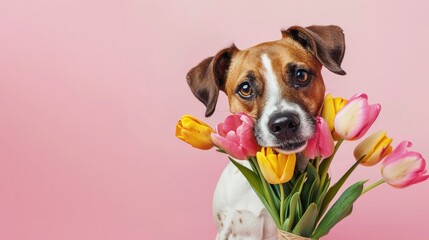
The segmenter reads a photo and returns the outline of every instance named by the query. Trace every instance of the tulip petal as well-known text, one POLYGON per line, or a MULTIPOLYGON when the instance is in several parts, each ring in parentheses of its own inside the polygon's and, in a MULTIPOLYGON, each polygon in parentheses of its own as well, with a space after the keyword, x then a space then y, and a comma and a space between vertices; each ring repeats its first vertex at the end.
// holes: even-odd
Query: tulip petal
POLYGON ((411 185, 416 179, 420 174, 421 172, 425 171, 425 165, 426 165, 424 160, 419 153, 413 152, 407 152, 398 157, 399 160, 394 161, 389 164, 382 167, 382 174, 385 181, 389 184, 395 187, 402 188, 411 185))
POLYGON ((406 175, 400 176, 400 179, 398 176, 398 179, 385 179, 386 183, 396 188, 404 188, 413 184, 414 180, 417 178, 418 174, 416 173, 409 173, 406 175))
MULTIPOLYGON (((244 113, 236 113, 228 116, 223 123, 217 124, 216 131, 219 137, 225 138, 230 142, 238 145, 233 148, 240 148, 246 157, 251 156, 255 156, 257 151, 259 148, 253 133, 253 119, 244 113)), ((231 152, 231 150, 223 149, 228 152, 231 152)), ((240 159, 245 159, 244 157, 240 159)), ((241 153, 237 155, 241 155, 241 153)))
POLYGON ((321 115, 325 120, 334 139, 337 140, 340 138, 336 132, 335 131, 335 123, 334 125, 336 115, 345 105, 345 104, 349 101, 340 97, 332 98, 331 94, 327 94, 324 101, 324 106, 323 106, 321 115))
POLYGON ((219 134, 220 136, 225 137, 227 133, 227 131, 226 133, 223 129, 223 123, 218 123, 220 124, 216 125, 215 130, 215 132, 219 134))
POLYGON ((315 133, 312 138, 307 141, 307 145, 303 153, 304 155, 305 156, 311 159, 313 159, 318 155, 317 150, 317 145, 319 141, 319 134, 315 133))
POLYGON ((367 166, 372 166, 376 164, 381 160, 388 154, 390 153, 392 149, 390 145, 392 139, 387 137, 385 131, 377 131, 365 139, 365 140, 358 144, 354 151, 354 156, 356 160, 360 160, 364 155, 365 157, 361 162, 362 165, 367 166))
POLYGON ((279 172, 279 176, 281 176, 283 174, 283 170, 286 166, 288 158, 288 155, 283 154, 279 153, 277 156, 278 160, 278 168, 281 170, 277 172, 279 172))
POLYGON ((266 148, 262 147, 260 151, 265 157, 266 154, 266 148))
POLYGON ((318 117, 318 122, 319 122, 318 126, 319 132, 319 138, 318 143, 319 147, 319 151, 318 155, 322 156, 324 158, 331 156, 334 150, 334 144, 332 136, 329 130, 329 128, 327 124, 324 120, 323 118, 318 117))
POLYGON ((233 131, 229 131, 225 137, 225 139, 226 139, 231 142, 237 145, 238 146, 240 146, 240 142, 239 138, 235 132, 233 131))
MULTIPOLYGON (((243 150, 237 143, 218 135, 219 134, 212 133, 211 136, 212 136, 212 140, 215 144, 216 145, 224 150, 231 156, 236 159, 243 160, 247 159, 247 157, 243 150)), ((234 136, 230 138, 234 139, 234 136)), ((229 135, 232 136, 232 134, 229 135)))
POLYGON ((391 144, 387 142, 384 142, 383 145, 379 145, 374 151, 373 153, 364 159, 361 163, 362 165, 367 166, 371 166, 375 165, 381 161, 387 154, 389 154, 392 148, 389 144, 391 144))
POLYGON ((248 125, 248 124, 243 122, 243 123, 237 130, 237 134, 239 137, 239 141, 241 145, 245 150, 247 155, 250 156, 255 156, 259 146, 256 142, 256 140, 253 133, 253 125, 248 125))
POLYGON ((382 171, 382 175, 385 181, 392 186, 398 188, 403 188, 423 181, 428 179, 429 177, 426 173, 426 162, 423 158, 420 153, 409 151, 408 152, 407 147, 411 147, 412 143, 408 141, 402 141, 390 154, 383 162, 382 171))
POLYGON ((268 154, 267 153, 266 158, 268 161, 270 165, 272 170, 273 170, 277 177, 279 177, 281 176, 281 172, 279 172, 279 163, 277 157, 277 155, 273 154, 268 154))
POLYGON ((184 115, 180 121, 183 128, 190 129, 195 129, 201 127, 211 128, 210 129, 212 128, 200 120, 190 115, 184 115))
POLYGON ((334 129, 334 121, 336 113, 335 107, 334 105, 334 101, 331 95, 332 94, 327 94, 325 98, 324 105, 322 111, 322 116, 326 121, 331 133, 334 129))
POLYGON ((337 115, 334 123, 335 131, 338 135, 344 139, 349 140, 355 140, 360 138, 366 133, 378 116, 381 109, 381 105, 379 104, 369 105, 367 100, 368 98, 366 94, 363 93, 354 95, 337 115))
POLYGON ((182 129, 181 134, 178 138, 185 141, 194 147, 197 148, 204 150, 207 150, 212 148, 213 146, 213 144, 210 138, 209 138, 204 135, 200 134, 195 134, 195 132, 187 130, 188 129, 182 129))
POLYGON ((355 139, 358 139, 362 137, 369 129, 375 121, 377 118, 381 110, 381 105, 379 104, 369 105, 369 117, 366 123, 355 137, 355 139))
POLYGON ((407 148, 408 148, 412 146, 412 142, 408 141, 404 140, 406 141, 403 141, 391 152, 389 156, 387 156, 385 160, 383 162, 384 165, 387 165, 399 160, 401 160, 400 159, 396 157, 400 155, 403 153, 407 152, 407 148))
MULTIPOLYGON (((416 184, 424 181, 428 179, 429 177, 429 175, 420 175, 410 184, 416 184)), ((424 173, 421 174, 424 174, 427 172, 425 170, 424 173)))
POLYGON ((335 130, 338 134, 338 135, 347 140, 352 140, 358 135, 361 130, 362 126, 366 123, 369 117, 368 104, 365 100, 361 99, 356 99, 352 101, 349 101, 347 105, 345 105, 343 109, 337 114, 334 124, 335 124, 335 130))
POLYGON ((260 152, 258 152, 256 156, 257 156, 257 158, 258 164, 261 170, 262 174, 267 181, 268 182, 271 184, 278 184, 280 180, 275 172, 272 168, 271 165, 266 157, 260 152))
POLYGON ((181 120, 179 120, 177 125, 176 126, 175 136, 179 138, 182 136, 181 132, 183 127, 182 126, 181 120))
POLYGON ((312 159, 316 157, 321 156, 324 158, 328 157, 332 154, 333 150, 333 146, 334 144, 332 136, 328 126, 324 119, 319 116, 316 119, 316 129, 314 134, 312 138, 308 140, 306 148, 303 153, 307 157, 312 159))
POLYGON ((337 97, 333 99, 334 109, 335 109, 335 113, 339 112, 345 105, 345 104, 349 101, 340 97, 337 97))
POLYGON ((256 153, 256 157, 263 176, 269 183, 274 184, 278 184, 286 182, 290 180, 293 175, 296 161, 296 157, 295 154, 287 155, 281 154, 274 151, 270 148, 263 148, 258 152, 256 153))
POLYGON ((348 100, 351 101, 352 101, 356 99, 361 99, 368 100, 368 98, 367 94, 363 93, 359 93, 354 95, 348 100))
POLYGON ((386 132, 381 130, 374 133, 368 137, 363 141, 357 145, 354 151, 354 155, 356 159, 360 159, 363 155, 371 155, 374 150, 379 141, 380 141, 386 136, 386 132))
POLYGON ((227 133, 231 131, 236 131, 237 128, 242 124, 241 115, 237 114, 231 114, 233 115, 229 115, 225 120, 222 127, 223 131, 227 133))
POLYGON ((387 156, 392 152, 392 146, 389 145, 388 147, 383 150, 384 151, 380 153, 381 155, 381 159, 383 159, 387 156))
POLYGON ((176 126, 176 137, 186 142, 196 148, 207 150, 213 147, 213 144, 210 136, 213 131, 211 127, 199 120, 192 116, 188 115, 184 115, 178 122, 176 126))
POLYGON ((283 170, 283 173, 280 180, 281 183, 288 182, 292 177, 294 173, 296 162, 296 155, 294 154, 290 154, 289 153, 288 158, 286 165, 283 170))
POLYGON ((240 117, 240 120, 247 125, 252 126, 254 125, 254 121, 250 116, 245 113, 239 113, 240 117))

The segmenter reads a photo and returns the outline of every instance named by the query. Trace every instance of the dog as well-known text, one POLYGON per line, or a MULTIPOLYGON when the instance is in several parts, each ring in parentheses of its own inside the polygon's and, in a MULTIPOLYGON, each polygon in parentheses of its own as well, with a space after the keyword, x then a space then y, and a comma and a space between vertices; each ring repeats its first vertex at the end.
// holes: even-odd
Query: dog
MULTIPOLYGON (((314 26, 305 27, 294 26, 282 31, 282 38, 278 40, 259 44, 244 50, 239 50, 234 44, 218 52, 215 56, 207 58, 189 71, 186 78, 192 92, 206 107, 205 117, 211 116, 215 110, 219 92, 223 91, 228 97, 229 107, 232 113, 245 112, 255 120, 254 133, 256 140, 261 147, 272 147, 277 151, 283 153, 298 153, 305 148, 308 140, 313 136, 315 129, 315 118, 320 112, 324 101, 325 87, 321 72, 323 66, 335 74, 346 75, 341 66, 345 51, 345 43, 343 31, 339 26, 314 26)), ((218 182, 213 199, 213 214, 217 227, 217 239, 277 240, 276 227, 268 213, 241 173, 230 162, 223 172, 218 182)), ((250 167, 246 161, 240 161, 243 165, 250 167)), ((300 164, 305 166, 304 159, 300 164)))

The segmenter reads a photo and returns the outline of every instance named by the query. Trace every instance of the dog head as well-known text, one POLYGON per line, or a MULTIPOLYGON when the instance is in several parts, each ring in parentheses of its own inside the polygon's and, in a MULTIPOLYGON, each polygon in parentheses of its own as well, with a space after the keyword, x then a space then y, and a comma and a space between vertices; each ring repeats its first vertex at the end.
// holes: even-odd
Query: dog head
POLYGON ((255 128, 255 136, 259 145, 266 147, 273 147, 280 152, 288 153, 302 151, 305 147, 308 139, 313 136, 315 123, 314 117, 319 114, 324 99, 325 91, 324 83, 321 73, 322 66, 337 74, 344 75, 341 65, 345 50, 344 36, 341 28, 334 26, 311 26, 306 28, 295 26, 282 31, 282 39, 275 41, 263 43, 241 51, 234 45, 220 51, 214 56, 206 59, 190 70, 186 78, 193 93, 207 107, 205 117, 211 116, 215 109, 219 91, 225 92, 228 97, 231 113, 244 112, 256 119, 255 128))

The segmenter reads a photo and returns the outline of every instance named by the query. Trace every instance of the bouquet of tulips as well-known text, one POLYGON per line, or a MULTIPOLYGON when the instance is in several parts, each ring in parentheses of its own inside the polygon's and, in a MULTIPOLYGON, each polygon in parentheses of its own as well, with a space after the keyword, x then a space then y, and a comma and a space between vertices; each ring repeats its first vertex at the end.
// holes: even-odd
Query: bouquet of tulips
POLYGON ((393 149, 391 145, 392 139, 387 136, 385 131, 377 131, 359 143, 354 150, 354 156, 356 160, 337 182, 332 183, 328 171, 338 149, 344 141, 353 141, 361 139, 366 133, 378 116, 381 109, 381 104, 369 104, 366 94, 358 94, 348 100, 338 97, 334 99, 329 93, 325 98, 321 116, 316 116, 316 128, 314 136, 308 140, 305 150, 297 154, 282 154, 271 148, 266 148, 258 146, 253 134, 254 119, 243 113, 233 114, 229 116, 213 130, 210 126, 191 116, 186 115, 177 123, 175 136, 197 148, 206 150, 216 146, 219 152, 227 153, 231 162, 240 170, 270 214, 279 231, 279 239, 285 239, 289 236, 301 237, 303 239, 318 239, 324 236, 339 222, 352 213, 354 202, 366 192, 384 183, 388 184, 396 188, 403 188, 423 181, 429 178, 426 172, 426 163, 421 154, 407 150, 412 144, 408 141, 402 141, 393 149), (381 161, 381 179, 370 184, 366 179, 353 184, 343 191, 335 203, 331 203, 353 171, 360 165, 367 166, 375 165, 381 161), (306 165, 301 170, 297 166, 297 161, 303 161, 306 165), (251 168, 246 167, 238 161, 249 161, 251 168))

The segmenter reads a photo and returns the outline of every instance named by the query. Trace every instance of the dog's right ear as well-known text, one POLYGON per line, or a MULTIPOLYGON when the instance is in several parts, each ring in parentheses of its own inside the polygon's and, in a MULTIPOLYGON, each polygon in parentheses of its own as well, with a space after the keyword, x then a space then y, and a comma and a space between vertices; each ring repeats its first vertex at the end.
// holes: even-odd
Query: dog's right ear
POLYGON ((283 37, 291 37, 305 48, 309 50, 326 68, 335 73, 341 75, 345 75, 346 73, 341 67, 341 63, 343 59, 345 51, 345 43, 343 31, 340 27, 332 25, 326 26, 320 26, 312 25, 314 26, 304 27, 294 26, 282 31, 283 37))
POLYGON ((220 90, 224 91, 225 84, 228 70, 233 54, 237 52, 238 50, 234 44, 230 47, 224 49, 217 53, 214 57, 210 57, 204 60, 196 66, 189 71, 186 77, 189 85, 193 93, 206 107, 205 117, 208 117, 212 115, 215 109, 219 93, 220 90))

